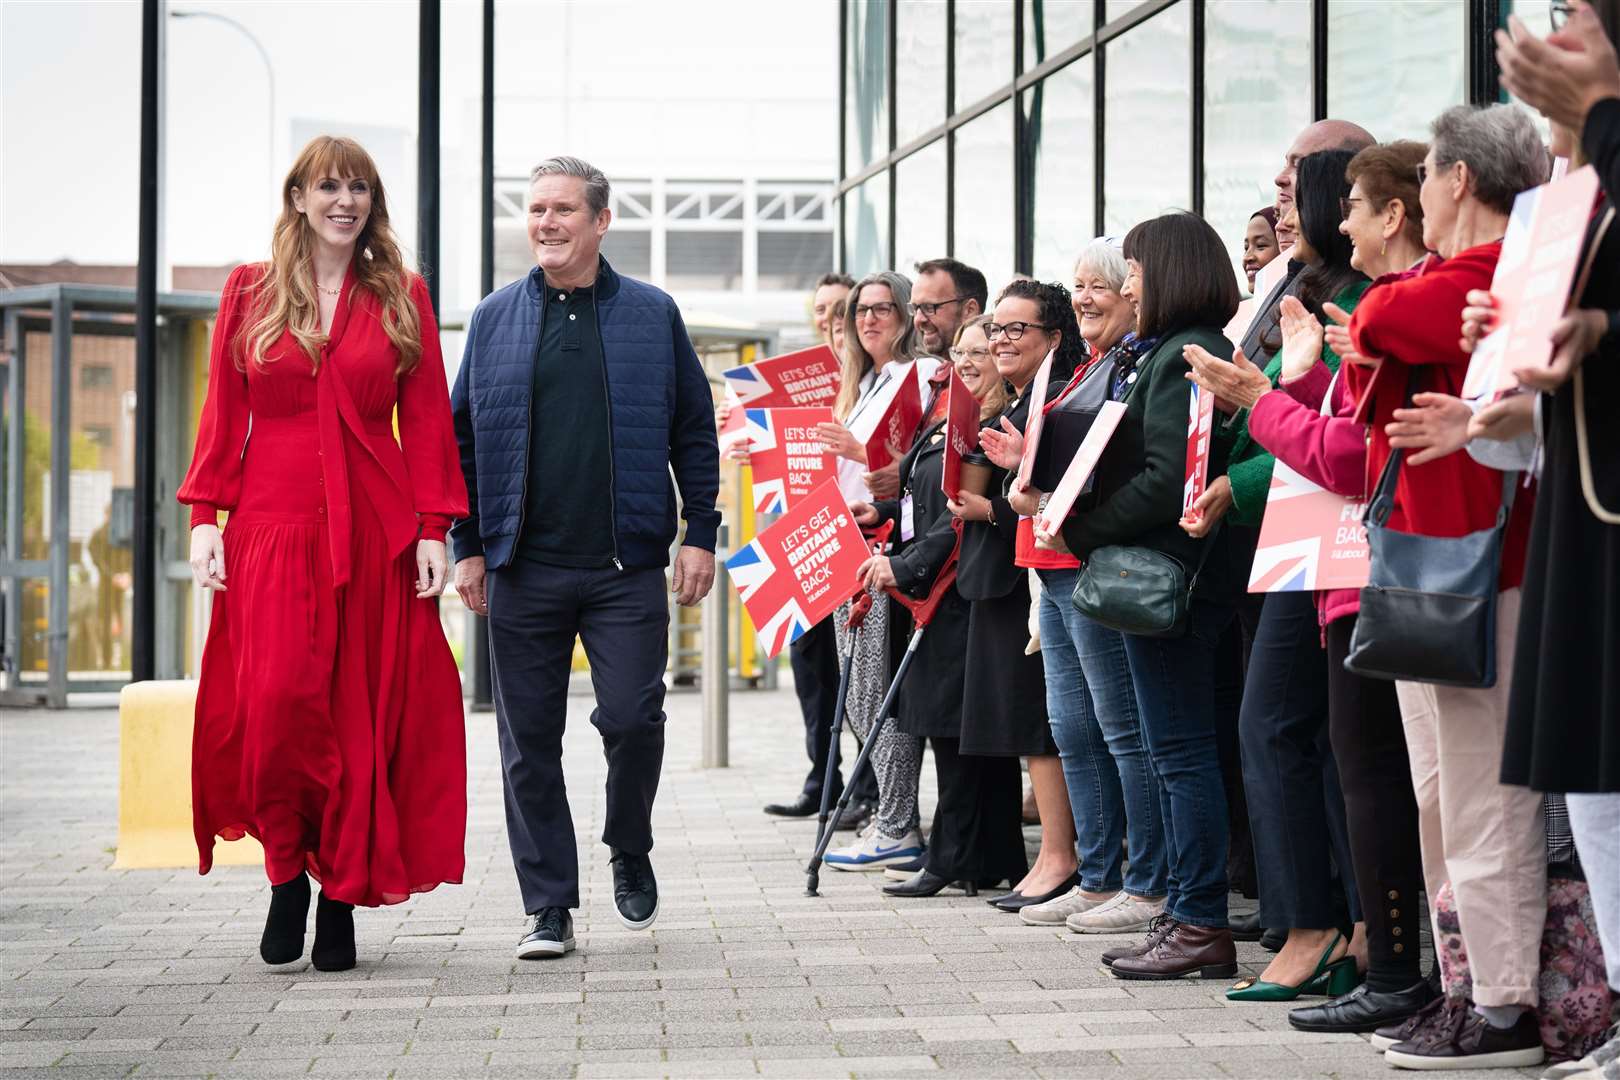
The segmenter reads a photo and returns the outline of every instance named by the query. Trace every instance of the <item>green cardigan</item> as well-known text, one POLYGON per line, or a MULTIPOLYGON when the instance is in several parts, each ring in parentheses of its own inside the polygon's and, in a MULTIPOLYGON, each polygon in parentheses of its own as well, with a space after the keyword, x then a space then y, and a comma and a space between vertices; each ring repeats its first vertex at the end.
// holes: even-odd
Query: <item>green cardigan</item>
MULTIPOLYGON (((1217 328, 1199 327, 1168 333, 1138 365, 1136 379, 1125 399, 1127 410, 1096 468, 1096 493, 1082 500, 1064 523, 1062 531, 1068 548, 1083 559, 1097 548, 1112 545, 1144 546, 1175 557, 1191 572, 1210 543, 1224 551, 1224 529, 1208 540, 1193 539, 1179 526, 1185 479, 1190 382, 1185 378, 1190 369, 1182 350, 1188 342, 1200 345, 1222 359, 1230 359, 1233 347, 1217 328)), ((1225 587, 1224 556, 1212 551, 1206 571, 1199 577, 1199 594, 1216 595, 1225 587)), ((1216 437, 1211 446, 1210 478, 1224 472, 1227 441, 1216 437)))
MULTIPOLYGON (((1227 472, 1234 502, 1228 516, 1233 524, 1258 527, 1261 523, 1269 492, 1275 457, 1254 440, 1248 432, 1248 409, 1242 409, 1224 425, 1233 439, 1227 472)), ((1332 302, 1346 311, 1352 311, 1370 283, 1360 280, 1340 292, 1332 302)), ((1278 388, 1282 363, 1282 352, 1280 348, 1263 371, 1273 388, 1278 388)), ((1321 357, 1332 371, 1337 372, 1340 358, 1324 344, 1321 357)))

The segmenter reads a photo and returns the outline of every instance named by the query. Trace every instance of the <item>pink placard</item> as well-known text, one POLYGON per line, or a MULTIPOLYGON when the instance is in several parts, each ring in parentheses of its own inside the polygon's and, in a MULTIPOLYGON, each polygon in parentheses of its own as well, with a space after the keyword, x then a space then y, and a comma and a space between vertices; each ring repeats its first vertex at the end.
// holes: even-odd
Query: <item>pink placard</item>
POLYGON ((1048 497, 1046 508, 1035 520, 1035 530, 1038 538, 1047 539, 1056 534, 1098 463, 1103 452, 1128 408, 1124 402, 1109 401, 1102 404, 1096 417, 1055 489, 1048 497))
POLYGON ((1036 374, 1029 398, 1029 415, 1023 435, 1024 447, 1017 471, 1017 480, 1020 487, 1028 487, 1036 458, 1040 438, 1044 427, 1045 404, 1056 349, 1050 351, 1036 374))
POLYGON ((1497 328, 1476 343, 1465 379, 1462 397, 1470 399, 1493 399, 1517 387, 1516 367, 1547 366, 1552 356, 1551 332, 1566 311, 1590 215, 1599 189, 1598 177, 1592 166, 1583 166, 1558 180, 1520 193, 1516 198, 1490 289, 1498 308, 1497 328))

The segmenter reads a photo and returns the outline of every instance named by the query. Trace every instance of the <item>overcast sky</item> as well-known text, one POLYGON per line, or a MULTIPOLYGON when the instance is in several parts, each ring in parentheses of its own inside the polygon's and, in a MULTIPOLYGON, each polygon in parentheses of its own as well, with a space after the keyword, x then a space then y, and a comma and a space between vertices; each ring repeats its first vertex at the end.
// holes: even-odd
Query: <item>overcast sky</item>
MULTIPOLYGON (((497 6, 497 171, 518 175, 546 154, 571 151, 591 156, 611 174, 732 179, 746 175, 831 180, 835 169, 837 8, 831 0, 786 3, 710 0, 700 2, 500 0, 497 6)), ((267 133, 267 72, 244 34, 211 18, 168 19, 166 242, 171 263, 207 265, 261 257, 267 248, 273 191, 299 147, 291 143, 315 131, 352 132, 373 141, 400 233, 414 237, 414 143, 417 109, 417 6, 414 0, 277 0, 273 2, 172 0, 171 11, 211 11, 236 19, 264 44, 275 75, 275 129, 267 133)), ((137 245, 140 41, 139 0, 5 0, 0 5, 0 262, 133 263, 137 245)), ((476 200, 481 2, 445 0, 442 17, 441 144, 446 222, 466 200, 476 200)))

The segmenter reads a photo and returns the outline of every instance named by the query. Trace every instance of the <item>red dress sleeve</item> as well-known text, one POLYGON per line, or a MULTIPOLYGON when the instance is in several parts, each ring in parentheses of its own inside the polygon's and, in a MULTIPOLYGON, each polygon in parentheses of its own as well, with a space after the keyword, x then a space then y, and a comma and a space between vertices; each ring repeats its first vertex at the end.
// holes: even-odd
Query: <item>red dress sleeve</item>
POLYGON ((208 389, 201 416, 191 465, 177 492, 177 501, 191 506, 190 525, 217 524, 219 509, 232 510, 240 496, 243 452, 248 434, 250 413, 244 344, 239 340, 243 326, 251 318, 253 295, 262 269, 258 266, 242 265, 232 271, 223 290, 211 340, 208 389))
POLYGON ((412 276, 411 291, 418 312, 422 349, 417 367, 399 379, 398 418, 400 440, 412 488, 413 507, 421 522, 421 539, 443 541, 453 519, 467 515, 468 499, 453 429, 448 389, 438 329, 426 285, 420 277, 412 276))

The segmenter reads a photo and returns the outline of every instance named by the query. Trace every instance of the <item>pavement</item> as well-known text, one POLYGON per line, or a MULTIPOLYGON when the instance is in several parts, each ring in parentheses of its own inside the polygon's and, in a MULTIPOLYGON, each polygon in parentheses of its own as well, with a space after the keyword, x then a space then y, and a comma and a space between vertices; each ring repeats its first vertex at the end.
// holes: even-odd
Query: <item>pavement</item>
MULTIPOLYGON (((465 881, 387 908, 356 911, 360 964, 349 973, 323 974, 302 963, 270 969, 256 955, 269 888, 258 868, 115 871, 118 725, 112 709, 0 712, 0 1078, 340 1076, 389 1078, 912 1077, 1288 1078, 1392 1075, 1362 1037, 1305 1035, 1287 1029, 1286 1006, 1226 1003, 1223 982, 1121 983, 1107 975, 1097 956, 1119 940, 1030 928, 970 897, 893 901, 880 893, 881 875, 824 872, 821 898, 805 897, 803 867, 813 846, 814 823, 766 818, 760 805, 793 795, 806 767, 796 703, 787 689, 731 696, 731 768, 700 769, 700 695, 671 693, 668 750, 654 819, 662 911, 652 931, 626 932, 613 917, 607 850, 599 843, 604 765, 585 696, 573 697, 565 757, 583 864, 577 952, 559 961, 523 962, 511 957, 524 922, 507 850, 493 715, 468 716, 470 807, 465 881)), ((1245 969, 1259 971, 1267 954, 1240 944, 1245 969)), ((924 769, 924 820, 934 802, 931 769, 924 769)))

